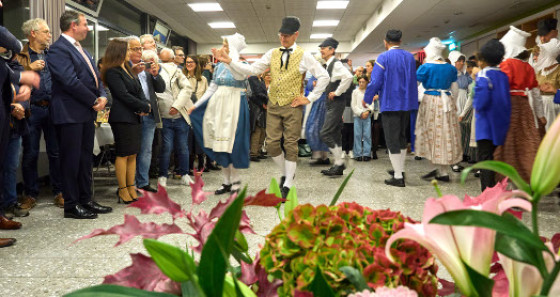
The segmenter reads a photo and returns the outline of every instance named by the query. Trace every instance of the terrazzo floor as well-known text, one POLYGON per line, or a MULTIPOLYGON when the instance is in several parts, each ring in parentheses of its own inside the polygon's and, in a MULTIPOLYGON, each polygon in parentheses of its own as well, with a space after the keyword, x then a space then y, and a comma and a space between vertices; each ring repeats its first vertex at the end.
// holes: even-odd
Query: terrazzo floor
MULTIPOLYGON (((116 236, 103 236, 72 243, 78 238, 88 234, 94 229, 101 228, 105 229, 123 223, 123 214, 135 214, 142 222, 171 223, 170 215, 139 215, 139 209, 126 208, 121 204, 117 204, 115 194, 116 178, 107 172, 107 168, 100 168, 95 175, 96 200, 102 204, 113 207, 114 211, 95 220, 83 220, 63 219, 63 210, 54 206, 49 188, 44 187, 37 205, 28 217, 16 219, 24 224, 21 230, 0 232, 0 237, 14 237, 18 240, 14 246, 0 249, 0 296, 60 296, 77 289, 101 283, 105 275, 114 274, 131 263, 129 253, 145 252, 139 237, 117 247, 113 247, 118 240, 116 236)), ((431 184, 419 178, 429 170, 429 164, 427 160, 416 161, 413 156, 407 156, 407 183, 405 188, 397 188, 384 185, 383 180, 389 177, 385 171, 390 168, 389 156, 379 150, 380 159, 369 162, 358 162, 347 158, 345 176, 355 169, 354 174, 338 202, 356 202, 371 208, 399 211, 416 220, 421 220, 424 200, 435 195, 435 191, 431 184)), ((299 203, 328 204, 344 178, 327 178, 320 173, 321 167, 310 167, 308 158, 303 158, 298 161, 296 184, 299 203)), ((248 235, 251 256, 255 254, 266 235, 279 221, 275 208, 245 207, 257 235, 248 235)), ((257 163, 251 162, 251 169, 240 172, 244 183, 248 183, 248 192, 253 194, 267 187, 271 177, 278 177, 275 164, 270 158, 257 163)), ((549 236, 560 231, 558 198, 546 197, 540 205, 540 222, 543 236, 549 236)), ((479 195, 479 180, 471 175, 464 186, 459 184, 459 175, 454 173, 452 182, 440 184, 443 194, 453 194, 462 197, 466 194, 474 196, 479 195)), ((190 189, 180 184, 179 180, 168 180, 168 195, 188 211, 192 208, 190 189)), ((214 171, 203 175, 206 191, 214 191, 222 182, 221 173, 214 171)), ((159 239, 178 246, 195 243, 188 235, 168 235, 159 239)), ((196 208, 208 211, 220 200, 227 197, 213 196, 196 208)), ((186 219, 180 219, 176 222, 183 230, 188 231, 186 219)))

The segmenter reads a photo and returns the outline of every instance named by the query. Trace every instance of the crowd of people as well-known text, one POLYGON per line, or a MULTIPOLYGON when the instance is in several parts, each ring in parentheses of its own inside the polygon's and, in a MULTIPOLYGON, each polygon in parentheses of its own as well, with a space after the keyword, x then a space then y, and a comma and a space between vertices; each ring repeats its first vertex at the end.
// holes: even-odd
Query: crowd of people
MULTIPOLYGON (((55 205, 64 209, 64 218, 93 219, 113 210, 92 200, 92 168, 95 131, 101 115, 107 113, 114 140, 117 203, 130 204, 138 199, 140 189, 157 193, 159 186, 150 184, 150 177, 157 177, 157 185, 166 188, 170 177, 178 176, 184 186, 193 183, 192 175, 217 169, 222 171, 223 184, 214 192, 218 195, 241 190, 241 170, 269 156, 278 167, 281 192, 285 199, 294 185, 298 158, 309 147, 311 151, 311 166, 331 166, 321 172, 328 177, 344 175, 348 158, 363 162, 377 159, 378 148, 384 143, 392 166, 385 184, 405 188, 405 157, 413 152, 418 159, 426 158, 433 166, 422 178, 450 182, 450 171, 461 171, 460 163, 496 159, 511 163, 527 181, 539 143, 559 111, 557 91, 560 87, 560 50, 556 19, 539 21, 537 48, 529 50, 524 47, 529 34, 514 27, 500 40, 489 40, 472 58, 454 50, 444 57, 445 45, 435 36, 416 56, 400 47, 403 34, 400 30, 389 30, 384 38, 385 52, 354 70, 351 61, 337 59, 338 40, 327 38, 319 46, 319 57, 296 45, 301 21, 296 17, 284 17, 279 32, 280 47, 271 49, 250 65, 239 54, 247 45, 242 34, 225 36, 221 49, 212 49, 212 56, 220 62, 216 65, 200 56, 186 56, 183 47, 158 48, 152 34, 111 39, 97 68, 91 55, 79 44, 88 34, 87 20, 77 11, 65 11, 60 19, 61 36, 51 45, 51 30, 44 19, 31 19, 21 27, 29 42, 23 46, 6 28, 0 27, 0 82, 3 102, 0 106, 1 206, 0 229, 19 229, 21 224, 11 219, 28 215, 37 202, 39 188, 37 163, 42 132, 49 161, 49 175, 55 205), (20 149, 22 151, 23 195, 18 199, 16 183, 20 149)), ((481 190, 495 185, 497 177, 490 171, 481 170, 481 190)), ((12 245, 16 239, 2 238, 0 247, 12 245)))

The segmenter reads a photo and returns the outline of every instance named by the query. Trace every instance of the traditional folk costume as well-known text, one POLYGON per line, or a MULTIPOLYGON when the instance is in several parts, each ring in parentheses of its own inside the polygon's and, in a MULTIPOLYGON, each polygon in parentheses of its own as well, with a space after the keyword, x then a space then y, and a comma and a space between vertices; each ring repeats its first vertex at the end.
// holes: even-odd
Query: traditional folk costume
MULTIPOLYGON (((212 82, 206 92, 195 104, 195 109, 191 115, 191 119, 197 141, 203 144, 203 150, 208 156, 222 166, 222 170, 224 181, 222 185, 215 193, 219 194, 239 190, 240 186, 240 179, 237 169, 244 169, 249 167, 249 153, 250 117, 247 99, 244 91, 247 87, 247 82, 244 75, 237 75, 229 70, 227 65, 220 63, 215 69, 212 82)), ((229 47, 232 60, 238 60, 240 51, 246 47, 245 38, 238 33, 226 37, 229 47)))
POLYGON ((500 68, 509 78, 511 101, 511 119, 509 129, 504 144, 496 148, 494 155, 494 159, 508 163, 514 167, 525 181, 529 182, 534 159, 540 143, 542 139, 535 124, 533 113, 530 104, 531 96, 535 102, 535 98, 540 97, 540 92, 534 69, 526 62, 515 58, 527 49, 525 47, 526 40, 530 34, 511 26, 509 32, 500 40, 505 48, 505 54, 503 62, 500 64, 500 68))
MULTIPOLYGON (((464 69, 457 69, 457 93, 456 104, 458 117, 463 118, 460 122, 461 136, 461 143, 463 151, 463 159, 466 159, 469 153, 470 148, 469 146, 471 130, 472 108, 472 102, 470 109, 468 104, 469 96, 469 86, 473 80, 465 70, 466 66, 464 69)), ((453 51, 447 56, 453 66, 461 57, 465 57, 460 51, 453 51)), ((456 171, 455 166, 453 167, 454 171, 456 171)))
MULTIPOLYGON (((313 92, 306 98, 312 102, 317 100, 324 91, 329 81, 328 73, 313 56, 294 43, 290 48, 277 48, 269 50, 261 59, 249 65, 233 60, 230 64, 233 71, 245 75, 258 75, 270 67, 271 79, 269 94, 269 103, 267 107, 267 120, 266 135, 267 150, 269 154, 281 170, 283 183, 281 182, 283 196, 286 197, 293 183, 298 155, 298 142, 302 129, 303 108, 299 106, 295 108, 291 106, 292 101, 302 94, 302 83, 305 72, 309 71, 318 80, 313 92), (285 153, 281 150, 280 141, 283 135, 285 153)), ((299 19, 295 17, 285 17, 282 22, 280 33, 287 34, 293 34, 299 30, 299 19)))
MULTIPOLYGON (((320 131, 324 124, 326 112, 326 95, 324 92, 321 97, 312 103, 310 107, 310 112, 305 124, 305 133, 306 139, 313 153, 312 159, 320 160, 326 164, 331 164, 327 157, 328 155, 328 146, 320 139, 320 131)), ((314 88, 313 83, 317 81, 313 76, 308 82, 306 88, 306 92, 307 94, 311 93, 314 88)))
MULTIPOLYGON (((345 168, 344 161, 342 157, 342 131, 343 125, 342 118, 348 99, 351 95, 351 88, 353 76, 343 64, 332 55, 326 63, 326 68, 330 77, 330 81, 325 91, 327 98, 331 92, 335 93, 334 99, 326 99, 326 110, 325 121, 321 130, 320 135, 324 143, 328 146, 330 151, 335 159, 334 166, 327 170, 321 172, 328 176, 342 175, 345 168)), ((336 49, 339 42, 332 38, 326 38, 318 47, 331 47, 336 49)))
MULTIPOLYGON (((364 100, 367 104, 372 104, 373 97, 379 93, 380 109, 382 116, 382 122, 387 146, 390 154, 389 155, 393 169, 393 178, 385 180, 385 184, 401 187, 405 186, 403 174, 405 169, 405 162, 407 150, 407 137, 406 137, 410 116, 410 111, 418 108, 418 93, 416 77, 416 63, 412 54, 402 49, 398 46, 392 46, 389 50, 381 54, 376 61, 371 76, 371 80, 366 89, 364 100)), ((392 43, 400 43, 402 32, 398 30, 388 30, 385 40, 392 43)))
POLYGON ((461 137, 455 101, 456 94, 451 94, 452 84, 456 91, 457 69, 453 66, 444 62, 441 54, 445 47, 438 38, 432 38, 428 46, 424 49, 427 55, 426 63, 419 68, 417 72, 418 81, 422 83, 425 89, 423 99, 419 109, 416 127, 416 142, 415 146, 417 155, 430 160, 437 168, 421 178, 428 179, 435 178, 442 181, 449 181, 448 166, 462 161, 461 137))
MULTIPOLYGON (((556 61, 560 53, 560 42, 557 38, 552 38, 546 43, 542 45, 539 37, 547 35, 552 31, 557 29, 558 20, 554 19, 545 19, 538 22, 537 41, 540 51, 538 59, 534 66, 536 72, 539 85, 548 84, 552 85, 556 90, 560 89, 560 67, 556 64, 560 62, 556 61)), ((546 117, 547 123, 545 129, 548 130, 560 112, 560 104, 556 104, 554 101, 554 96, 556 92, 542 93, 543 112, 542 116, 546 117)), ((539 117, 538 111, 533 104, 536 116, 539 117)))

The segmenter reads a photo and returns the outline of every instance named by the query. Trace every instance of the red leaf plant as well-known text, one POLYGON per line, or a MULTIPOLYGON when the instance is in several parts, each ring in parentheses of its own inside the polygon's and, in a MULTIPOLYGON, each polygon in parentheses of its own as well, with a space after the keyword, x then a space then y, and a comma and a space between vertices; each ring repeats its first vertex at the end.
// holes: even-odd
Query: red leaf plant
POLYGON ((142 197, 139 197, 138 201, 131 204, 127 207, 132 207, 139 208, 142 214, 159 214, 167 212, 171 214, 174 220, 178 218, 185 217, 185 211, 181 209, 180 205, 175 202, 169 198, 167 193, 164 187, 158 185, 158 192, 156 193, 140 190, 142 194, 142 197))
MULTIPOLYGON (((283 282, 278 279, 274 279, 270 282, 268 273, 265 270, 260 264, 260 254, 258 251, 252 265, 244 262, 241 263, 241 276, 239 280, 245 284, 249 286, 254 284, 258 284, 258 290, 255 294, 259 297, 278 297, 277 289, 281 286, 283 282)), ((259 250, 263 247, 259 246, 259 250)))
POLYGON ((137 236, 141 236, 144 238, 149 238, 156 239, 162 236, 170 234, 185 234, 176 224, 165 224, 159 225, 153 222, 141 223, 135 216, 131 215, 125 214, 125 220, 123 224, 114 226, 108 230, 100 229, 96 229, 91 233, 76 240, 74 243, 86 239, 103 235, 119 235, 120 239, 115 245, 115 247, 120 245, 128 241, 137 236))
POLYGON ((130 254, 132 260, 132 264, 115 274, 106 276, 104 279, 103 284, 112 284, 136 288, 148 291, 163 292, 169 293, 181 296, 181 289, 180 284, 171 280, 164 274, 162 272, 151 258, 140 253, 130 254))

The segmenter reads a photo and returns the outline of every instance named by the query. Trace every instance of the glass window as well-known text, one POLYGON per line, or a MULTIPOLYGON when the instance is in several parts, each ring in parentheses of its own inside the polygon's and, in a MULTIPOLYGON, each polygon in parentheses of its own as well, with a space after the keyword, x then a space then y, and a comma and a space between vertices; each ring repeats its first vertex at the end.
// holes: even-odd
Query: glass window
POLYGON ((120 37, 124 37, 128 36, 128 35, 116 30, 111 29, 101 25, 98 25, 99 54, 99 58, 102 58, 105 54, 106 49, 109 42, 112 38, 120 37))
POLYGON ((7 28, 11 33, 19 39, 22 40, 26 38, 23 33, 21 29, 22 24, 26 21, 30 19, 30 0, 10 0, 8 1, 2 1, 3 5, 3 10, 2 8, 3 16, 3 26, 7 28))
POLYGON ((96 58, 95 43, 95 31, 97 24, 94 22, 88 19, 87 22, 89 31, 86 38, 82 41, 80 42, 83 48, 85 48, 93 57, 95 62, 96 58))

